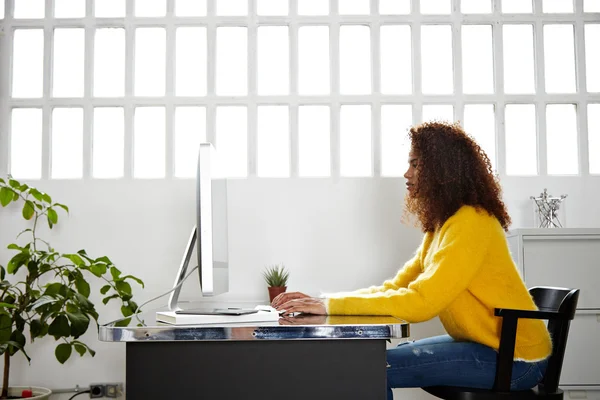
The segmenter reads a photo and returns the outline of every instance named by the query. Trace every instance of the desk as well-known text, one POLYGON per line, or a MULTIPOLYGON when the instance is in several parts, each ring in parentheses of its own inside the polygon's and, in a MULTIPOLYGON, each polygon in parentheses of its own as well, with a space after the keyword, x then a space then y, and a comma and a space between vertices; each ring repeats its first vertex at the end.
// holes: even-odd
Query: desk
POLYGON ((278 399, 294 400, 343 399, 357 399, 384 400, 386 396, 386 339, 409 337, 409 324, 393 317, 357 316, 300 316, 276 322, 186 326, 166 325, 155 321, 155 312, 140 313, 144 325, 138 327, 135 318, 128 327, 114 326, 117 321, 100 327, 98 336, 101 341, 126 343, 126 396, 128 400, 175 399, 263 400, 278 399))

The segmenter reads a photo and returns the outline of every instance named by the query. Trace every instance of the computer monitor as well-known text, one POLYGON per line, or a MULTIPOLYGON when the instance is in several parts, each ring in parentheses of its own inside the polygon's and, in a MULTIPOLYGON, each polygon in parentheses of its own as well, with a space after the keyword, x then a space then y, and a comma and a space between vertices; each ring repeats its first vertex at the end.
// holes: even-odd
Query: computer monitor
POLYGON ((177 305, 181 286, 177 287, 185 277, 195 248, 197 257, 200 292, 200 296, 213 296, 228 291, 228 240, 227 217, 227 182, 222 173, 222 164, 217 152, 211 143, 201 143, 199 147, 198 160, 198 166, 196 176, 196 224, 192 230, 174 284, 174 289, 169 299, 168 308, 173 311, 178 309, 177 305))

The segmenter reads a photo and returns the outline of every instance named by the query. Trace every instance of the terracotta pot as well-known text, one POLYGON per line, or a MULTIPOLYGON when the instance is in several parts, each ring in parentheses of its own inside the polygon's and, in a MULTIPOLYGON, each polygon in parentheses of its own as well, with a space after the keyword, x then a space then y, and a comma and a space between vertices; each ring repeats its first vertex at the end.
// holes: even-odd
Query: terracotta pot
POLYGON ((8 387, 8 396, 14 396, 20 398, 23 390, 28 389, 32 391, 33 396, 28 399, 35 400, 45 400, 49 399, 51 394, 51 390, 46 388, 30 386, 26 387, 22 387, 8 387))
POLYGON ((284 287, 268 287, 270 302, 272 302, 275 297, 280 294, 286 292, 287 286, 282 286, 284 287))

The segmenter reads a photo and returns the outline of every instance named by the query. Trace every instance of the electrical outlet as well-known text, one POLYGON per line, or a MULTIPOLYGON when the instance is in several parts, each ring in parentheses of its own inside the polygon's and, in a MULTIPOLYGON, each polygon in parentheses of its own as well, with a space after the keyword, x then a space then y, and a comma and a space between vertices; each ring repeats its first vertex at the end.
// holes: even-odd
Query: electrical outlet
POLYGON ((90 384, 90 398, 117 398, 121 396, 123 392, 123 383, 103 383, 101 384, 90 384))

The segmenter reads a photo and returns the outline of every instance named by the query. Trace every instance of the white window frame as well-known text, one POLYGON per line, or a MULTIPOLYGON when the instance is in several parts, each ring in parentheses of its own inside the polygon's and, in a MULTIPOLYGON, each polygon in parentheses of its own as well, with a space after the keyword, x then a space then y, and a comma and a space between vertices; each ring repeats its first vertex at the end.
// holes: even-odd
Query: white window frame
POLYGON ((42 151, 42 179, 49 179, 50 165, 50 115, 54 107, 82 107, 84 111, 83 146, 83 179, 91 179, 91 140, 93 109, 97 106, 112 106, 125 107, 125 179, 132 179, 133 135, 133 111, 136 106, 164 106, 166 110, 166 152, 165 179, 174 178, 173 155, 174 113, 176 106, 206 106, 207 140, 215 140, 215 112, 218 105, 243 105, 248 107, 248 177, 256 177, 257 153, 256 115, 258 105, 288 105, 290 112, 290 177, 298 177, 298 106, 303 105, 327 105, 331 107, 331 177, 340 177, 340 106, 346 104, 370 104, 372 111, 372 176, 381 177, 381 104, 410 104, 413 108, 413 123, 420 123, 423 104, 453 104, 455 120, 463 121, 465 104, 494 104, 496 117, 496 149, 497 171, 501 177, 506 176, 506 156, 504 122, 504 106, 513 103, 527 103, 536 105, 538 176, 547 176, 546 153, 546 105, 556 103, 577 105, 579 176, 589 175, 589 158, 587 134, 587 104, 600 102, 600 93, 587 93, 584 38, 584 23, 600 22, 600 13, 583 13, 583 0, 574 0, 574 14, 542 14, 542 0, 533 0, 533 14, 501 14, 501 0, 492 0, 492 13, 483 15, 465 15, 460 12, 460 0, 451 0, 452 10, 450 15, 420 15, 419 0, 411 0, 412 13, 407 15, 379 15, 379 0, 370 0, 371 13, 367 15, 338 15, 338 0, 329 0, 330 14, 326 16, 298 16, 296 0, 289 0, 289 16, 257 16, 255 0, 248 0, 248 17, 226 17, 216 15, 216 0, 207 0, 207 15, 203 17, 174 17, 175 0, 167 0, 167 16, 158 18, 134 17, 134 0, 126 0, 126 17, 94 20, 94 0, 86 0, 86 17, 78 19, 53 19, 54 0, 45 0, 46 19, 13 19, 14 0, 0 0, 5 2, 5 17, 0 26, 0 173, 10 172, 10 112, 13 107, 35 107, 43 110, 42 151), (282 96, 258 96, 257 91, 257 28, 264 25, 289 25, 290 55, 290 94, 282 96), (207 96, 179 98, 174 95, 174 66, 175 30, 181 26, 207 26, 207 96), (57 27, 85 27, 84 94, 82 98, 51 98, 52 56, 53 30, 57 27), (39 99, 10 99, 10 82, 13 32, 17 28, 44 28, 44 64, 43 97, 39 99), (411 26, 412 33, 413 93, 409 95, 382 95, 380 89, 380 70, 379 43, 380 25, 405 24, 411 26), (444 24, 452 26, 454 93, 450 95, 424 95, 421 90, 420 28, 421 24, 444 24), (125 27, 126 34, 125 98, 96 98, 92 96, 93 83, 94 31, 95 27, 125 27), (216 96, 215 91, 216 28, 222 26, 248 26, 248 94, 244 96, 216 96), (339 74, 339 29, 344 24, 369 25, 371 34, 372 95, 340 95, 339 74), (330 30, 330 94, 321 96, 302 96, 298 94, 298 28, 305 25, 328 25, 330 30), (462 93, 461 24, 491 24, 493 31, 494 82, 495 93, 475 95, 462 93), (157 98, 134 96, 134 28, 146 26, 166 28, 166 96, 157 98), (521 95, 503 94, 503 58, 502 27, 504 23, 534 25, 535 94, 521 95), (547 94, 544 90, 544 70, 543 25, 568 22, 574 26, 576 69, 576 92, 571 94, 547 94))

